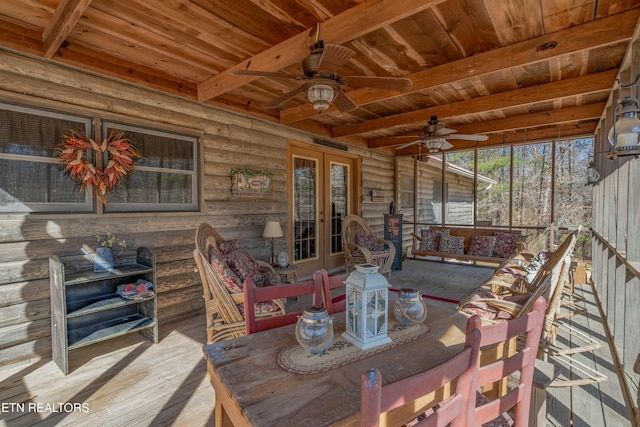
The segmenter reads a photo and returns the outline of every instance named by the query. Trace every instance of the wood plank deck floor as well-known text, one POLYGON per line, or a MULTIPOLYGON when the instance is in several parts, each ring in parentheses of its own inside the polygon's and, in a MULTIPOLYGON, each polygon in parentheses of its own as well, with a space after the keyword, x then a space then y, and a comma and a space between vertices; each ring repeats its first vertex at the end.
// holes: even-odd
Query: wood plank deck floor
MULTIPOLYGON (((71 373, 65 377, 51 360, 44 359, 0 368, 0 425, 9 427, 38 426, 213 426, 215 394, 206 377, 206 368, 201 349, 205 341, 204 316, 199 316, 160 326, 161 341, 155 346, 136 334, 122 337, 73 351, 70 358, 71 373)), ((584 294, 589 313, 582 319, 573 317, 572 322, 586 322, 583 326, 605 341, 603 347, 592 354, 592 360, 609 378, 606 382, 588 386, 548 390, 547 426, 631 426, 631 411, 626 403, 612 360, 606 337, 590 286, 583 286, 577 290, 584 294)), ((390 282, 394 288, 413 287, 431 296, 459 300, 491 273, 492 269, 432 262, 407 260, 402 271, 393 271, 390 282)), ((455 304, 428 299, 427 303, 455 310, 455 304)), ((300 299, 296 305, 306 304, 300 299)))

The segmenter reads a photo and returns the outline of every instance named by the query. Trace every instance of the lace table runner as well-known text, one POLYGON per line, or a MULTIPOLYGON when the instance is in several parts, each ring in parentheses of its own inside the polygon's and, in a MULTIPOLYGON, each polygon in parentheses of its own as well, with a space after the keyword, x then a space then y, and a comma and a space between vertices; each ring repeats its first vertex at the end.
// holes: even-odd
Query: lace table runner
POLYGON ((388 329, 388 335, 393 342, 365 350, 361 350, 343 337, 342 331, 336 330, 334 334, 334 341, 328 349, 319 354, 310 354, 303 350, 301 346, 297 344, 286 347, 277 354, 277 363, 285 370, 297 374, 312 374, 325 372, 390 349, 427 335, 432 329, 425 323, 409 326, 402 326, 394 320, 389 320, 388 329))

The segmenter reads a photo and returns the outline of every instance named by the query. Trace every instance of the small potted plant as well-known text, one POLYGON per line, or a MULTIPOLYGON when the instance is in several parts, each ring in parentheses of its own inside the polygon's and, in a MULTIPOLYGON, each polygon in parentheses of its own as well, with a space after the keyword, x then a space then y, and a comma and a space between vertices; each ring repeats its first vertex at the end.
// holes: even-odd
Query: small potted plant
POLYGON ((127 245, 125 240, 119 239, 111 232, 107 232, 104 234, 100 234, 96 235, 99 245, 96 251, 94 263, 94 272, 104 272, 115 266, 115 257, 113 253, 113 248, 118 245, 120 248, 119 256, 127 245))

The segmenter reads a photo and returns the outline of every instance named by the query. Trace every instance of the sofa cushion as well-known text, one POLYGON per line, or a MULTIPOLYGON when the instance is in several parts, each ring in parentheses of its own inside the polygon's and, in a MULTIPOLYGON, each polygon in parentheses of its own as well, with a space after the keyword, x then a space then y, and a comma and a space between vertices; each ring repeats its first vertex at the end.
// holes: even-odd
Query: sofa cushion
POLYGON ((421 232, 421 240, 420 244, 419 249, 433 252, 437 252, 439 249, 440 242, 442 234, 440 231, 424 229, 421 232))
POLYGON ((218 243, 218 247, 221 253, 225 254, 229 253, 238 249, 244 249, 244 246, 237 240, 228 240, 226 241, 221 241, 218 243))
POLYGON ((214 273, 220 280, 225 287, 232 293, 242 293, 243 291, 242 285, 243 281, 239 279, 237 275, 231 270, 225 261, 222 254, 213 248, 209 248, 209 259, 214 273))
POLYGON ((508 258, 516 254, 518 249, 517 244, 517 236, 511 233, 507 233, 495 232, 495 237, 496 239, 494 251, 494 256, 501 258, 508 258))
POLYGON ((503 300, 501 296, 494 294, 487 290, 483 289, 478 289, 469 299, 462 303, 459 310, 469 315, 477 315, 482 319, 496 321, 503 321, 512 319, 513 315, 510 313, 499 309, 481 300, 486 298, 498 300, 503 300))
POLYGON ((363 247, 371 251, 374 251, 380 249, 378 244, 377 239, 374 235, 364 234, 357 234, 355 237, 355 241, 356 245, 363 247))
POLYGON ((260 268, 257 263, 244 247, 240 247, 223 255, 223 258, 232 271, 243 281, 248 277, 251 278, 259 287, 264 281, 260 268))
POLYGON ((472 235, 470 241, 470 245, 468 250, 468 254, 470 255, 485 256, 489 257, 493 256, 496 240, 496 236, 492 236, 472 235))
POLYGON ((464 254, 464 236, 458 236, 442 235, 440 240, 439 251, 440 252, 451 254, 464 254))

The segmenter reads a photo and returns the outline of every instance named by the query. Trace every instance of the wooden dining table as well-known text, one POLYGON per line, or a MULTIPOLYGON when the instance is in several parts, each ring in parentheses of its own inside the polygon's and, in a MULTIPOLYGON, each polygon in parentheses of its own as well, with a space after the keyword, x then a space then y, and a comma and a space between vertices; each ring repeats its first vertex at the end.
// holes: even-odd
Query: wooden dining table
MULTIPOLYGON (((372 367, 380 369, 384 383, 400 380, 438 365, 463 349, 467 317, 427 302, 428 312, 426 321, 431 329, 429 333, 414 340, 322 373, 308 374, 295 374, 281 368, 277 361, 278 352, 296 343, 294 324, 230 340, 207 345, 203 349, 207 362, 209 378, 216 394, 215 415, 215 426, 359 426, 360 387, 361 375, 372 367)), ((381 421, 394 426, 396 417, 406 417, 408 413, 415 413, 440 401, 448 396, 448 390, 444 389, 430 395, 421 403, 422 409, 414 406, 401 408, 381 421)), ((336 313, 334 317, 334 329, 338 332, 345 329, 345 313, 336 313)))

